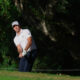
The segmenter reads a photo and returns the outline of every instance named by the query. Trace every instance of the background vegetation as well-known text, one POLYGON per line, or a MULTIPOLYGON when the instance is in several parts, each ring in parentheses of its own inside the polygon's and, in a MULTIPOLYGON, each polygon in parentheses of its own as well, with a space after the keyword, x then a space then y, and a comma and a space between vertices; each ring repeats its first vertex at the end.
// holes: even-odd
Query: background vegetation
POLYGON ((38 0, 0 0, 0 67, 3 68, 5 67, 14 68, 18 67, 18 62, 19 60, 17 51, 13 42, 13 37, 14 39, 15 34, 11 26, 11 22, 15 20, 18 20, 22 26, 24 28, 28 28, 30 29, 35 40, 38 48, 38 56, 35 62, 34 67, 36 69, 52 69, 56 70, 63 69, 80 69, 80 23, 79 25, 80 17, 80 0, 42 0, 44 1, 38 0))

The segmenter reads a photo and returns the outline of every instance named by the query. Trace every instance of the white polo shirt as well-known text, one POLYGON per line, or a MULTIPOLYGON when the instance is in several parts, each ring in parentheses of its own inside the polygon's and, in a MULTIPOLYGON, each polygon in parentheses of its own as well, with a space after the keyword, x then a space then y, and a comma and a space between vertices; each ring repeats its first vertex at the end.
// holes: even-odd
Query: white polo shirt
MULTIPOLYGON (((21 49, 25 49, 25 48, 28 43, 28 39, 27 41, 28 37, 32 37, 32 34, 31 36, 31 31, 30 33, 29 29, 21 29, 20 34, 20 35, 15 34, 17 35, 14 37, 14 42, 16 46, 19 45, 23 48, 21 49)), ((33 38, 32 39, 32 43, 31 47, 26 51, 29 51, 37 49, 34 41, 33 38)))

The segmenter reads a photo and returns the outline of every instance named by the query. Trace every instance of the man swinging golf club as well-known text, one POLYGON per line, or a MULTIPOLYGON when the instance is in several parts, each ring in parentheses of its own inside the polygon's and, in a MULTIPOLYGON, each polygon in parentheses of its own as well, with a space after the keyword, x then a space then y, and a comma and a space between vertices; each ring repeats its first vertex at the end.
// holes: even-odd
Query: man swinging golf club
POLYGON ((17 48, 19 55, 20 60, 19 65, 19 71, 26 72, 28 72, 32 70, 32 67, 34 62, 37 55, 37 49, 34 41, 32 37, 31 33, 29 29, 22 29, 18 21, 13 21, 12 23, 12 27, 15 32, 16 32, 16 36, 14 38, 14 42, 17 48))

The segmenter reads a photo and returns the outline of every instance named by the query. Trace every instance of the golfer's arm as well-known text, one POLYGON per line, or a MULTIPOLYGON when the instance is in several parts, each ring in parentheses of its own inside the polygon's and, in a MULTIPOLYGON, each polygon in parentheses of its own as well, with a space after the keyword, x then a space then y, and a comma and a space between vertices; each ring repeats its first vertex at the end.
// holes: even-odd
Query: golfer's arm
POLYGON ((28 40, 28 43, 25 48, 26 51, 31 47, 32 43, 32 37, 30 37, 26 40, 28 40))
POLYGON ((17 49, 18 53, 22 53, 22 49, 20 45, 17 45, 17 49))

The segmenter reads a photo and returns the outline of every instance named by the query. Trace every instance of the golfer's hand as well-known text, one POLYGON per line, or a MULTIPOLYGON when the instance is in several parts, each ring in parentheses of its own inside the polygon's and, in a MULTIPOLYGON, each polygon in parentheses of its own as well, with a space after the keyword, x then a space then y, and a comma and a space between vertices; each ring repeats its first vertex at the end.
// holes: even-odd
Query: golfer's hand
POLYGON ((24 50, 23 49, 22 56, 24 56, 28 53, 26 52, 28 51, 24 50))
POLYGON ((22 58, 23 56, 21 52, 19 55, 19 58, 22 58))

